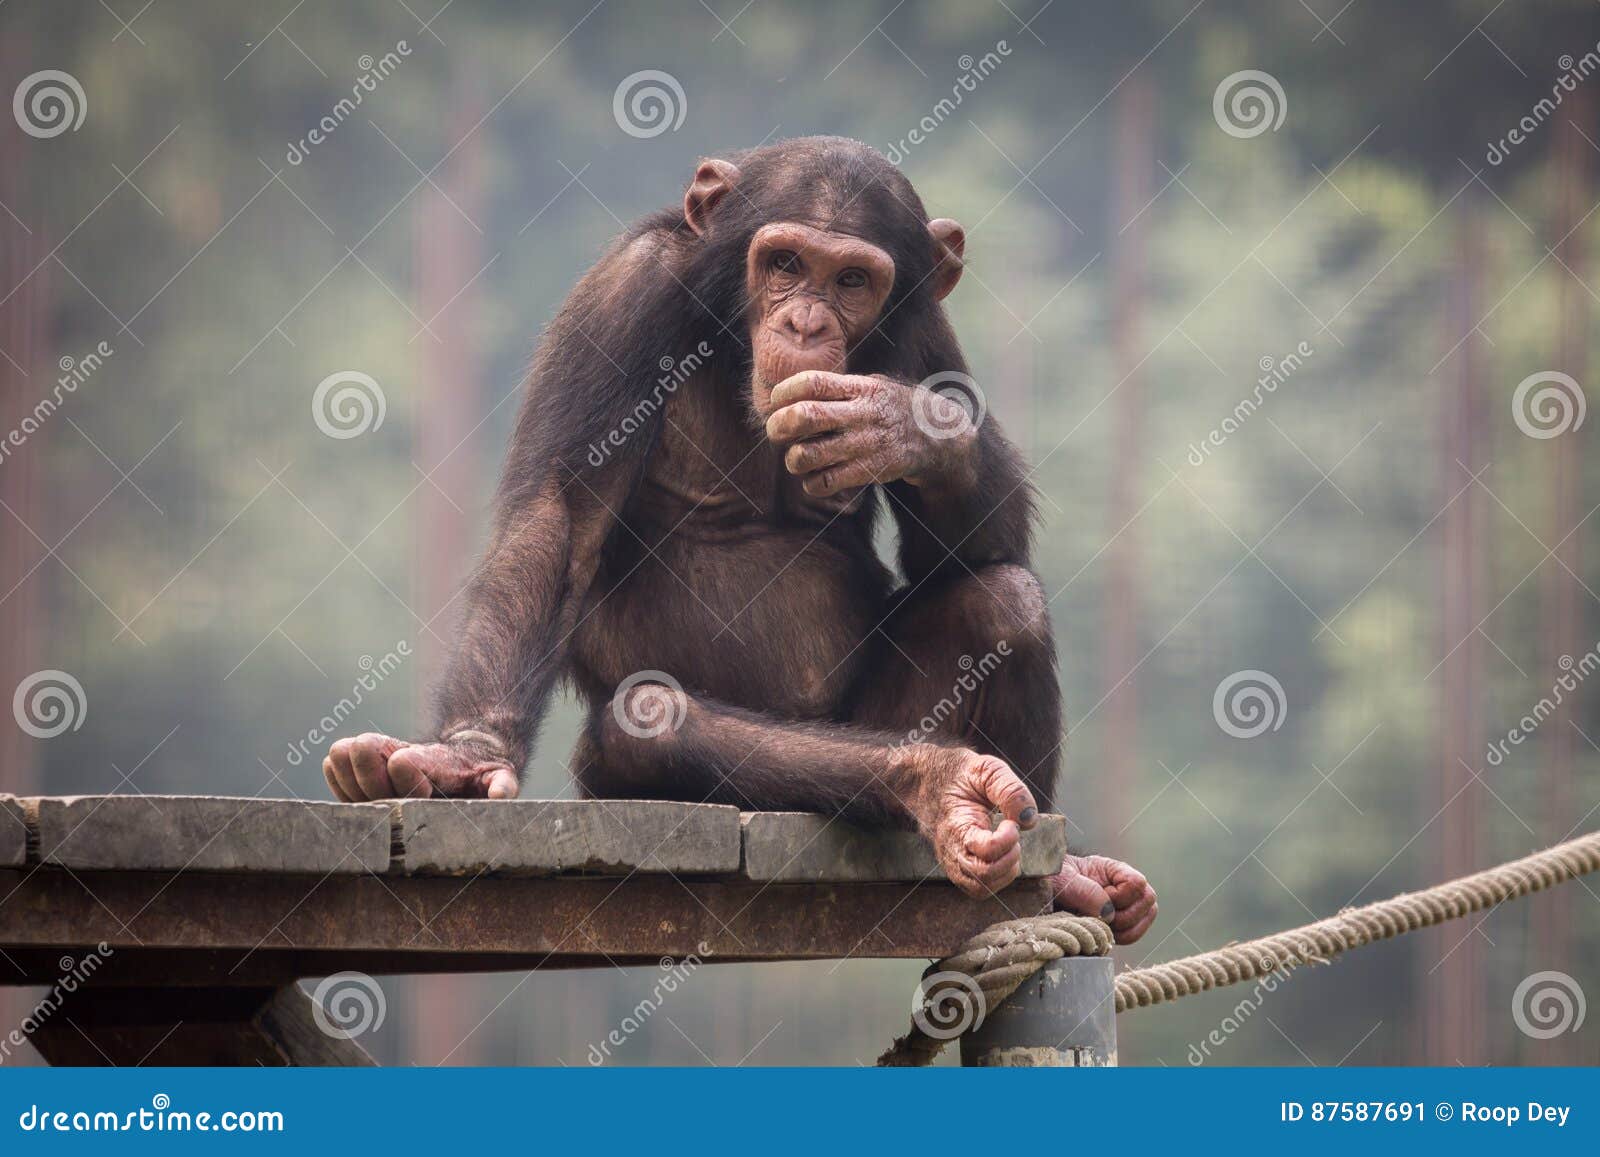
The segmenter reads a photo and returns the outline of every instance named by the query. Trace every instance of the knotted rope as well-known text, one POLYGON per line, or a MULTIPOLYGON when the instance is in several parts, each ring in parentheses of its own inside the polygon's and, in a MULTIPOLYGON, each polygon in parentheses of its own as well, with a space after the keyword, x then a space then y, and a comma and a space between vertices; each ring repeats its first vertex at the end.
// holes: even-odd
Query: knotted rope
MULTIPOLYGON (((1124 972, 1115 979, 1115 1006, 1118 1013, 1233 984, 1305 963, 1327 963, 1344 951, 1482 911, 1600 869, 1600 832, 1594 832, 1512 862, 1430 888, 1352 909, 1302 927, 1165 963, 1124 972)), ((968 941, 959 952, 931 966, 923 976, 924 1010, 915 1015, 913 1029, 880 1057, 879 1065, 927 1065, 946 1043, 970 1027, 976 1018, 968 1014, 958 1026, 941 1025, 931 1011, 949 1003, 959 990, 974 983, 984 1011, 997 1006, 1038 969, 1061 956, 1108 954, 1111 940, 1108 928, 1096 919, 1057 913, 998 924, 968 941)))
POLYGON ((1070 956, 1106 956, 1113 942, 1109 927, 1099 919, 1062 913, 1003 921, 970 938, 957 953, 927 968, 919 989, 920 1007, 914 1012, 912 1029, 879 1058, 879 1066, 927 1066, 950 1039, 960 1035, 1011 994, 1034 973, 1051 961, 1070 956))

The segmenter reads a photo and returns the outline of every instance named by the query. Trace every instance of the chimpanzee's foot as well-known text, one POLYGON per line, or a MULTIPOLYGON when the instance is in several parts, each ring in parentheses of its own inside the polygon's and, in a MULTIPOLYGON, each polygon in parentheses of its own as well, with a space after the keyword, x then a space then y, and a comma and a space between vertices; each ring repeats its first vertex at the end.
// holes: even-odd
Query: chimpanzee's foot
POLYGON ((1020 829, 1034 827, 1038 812, 1030 790, 1003 760, 963 748, 920 747, 912 758, 921 765, 923 789, 919 794, 918 819, 949 879, 969 895, 982 898, 1011 884, 1020 872, 1020 829), (997 827, 991 828, 991 814, 998 810, 1004 817, 997 827))
POLYGON ((377 733, 368 733, 334 742, 323 764, 324 774, 336 798, 349 802, 396 798, 427 798, 431 796, 513 798, 519 793, 517 775, 505 760, 474 749, 471 743, 410 743, 377 733))
POLYGON ((1156 893, 1142 873, 1123 862, 1099 855, 1078 856, 1069 854, 1064 859, 1061 873, 1051 878, 1056 909, 1083 915, 1097 916, 1109 923, 1117 944, 1130 944, 1138 940, 1151 926, 1158 912, 1156 893))

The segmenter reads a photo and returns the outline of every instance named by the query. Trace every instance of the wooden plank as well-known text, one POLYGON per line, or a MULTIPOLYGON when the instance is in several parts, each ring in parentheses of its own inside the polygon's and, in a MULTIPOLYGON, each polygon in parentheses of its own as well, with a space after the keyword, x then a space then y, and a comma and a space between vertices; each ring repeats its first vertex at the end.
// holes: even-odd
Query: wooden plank
POLYGON ((462 801, 464 800, 407 800, 398 805, 402 851, 396 866, 409 875, 548 875, 566 872, 708 874, 737 872, 740 861, 740 827, 737 807, 653 801, 579 800, 462 801))
POLYGON ((20 866, 25 863, 27 838, 27 831, 23 806, 13 797, 0 797, 0 867, 20 866))
MULTIPOLYGON (((782 960, 850 957, 938 959, 992 923, 1048 910, 1050 886, 1043 880, 1024 880, 983 901, 966 897, 949 883, 782 884, 637 874, 626 879, 573 876, 475 879, 386 876, 306 876, 231 873, 0 870, 0 950, 108 944, 108 960, 96 982, 114 984, 124 951, 183 950, 214 975, 241 978, 266 957, 326 952, 324 967, 390 971, 449 970, 451 958, 499 954, 510 969, 695 955, 707 960, 782 960)), ((10 982, 11 969, 0 969, 0 983, 10 982)))
POLYGON ((295 1066, 372 1066, 376 1063, 357 1038, 367 1031, 382 1026, 384 997, 368 977, 363 977, 366 999, 376 1003, 325 1008, 319 1020, 316 997, 295 983, 281 987, 253 1018, 252 1027, 272 1043, 287 1064, 295 1066), (343 1016, 353 1008, 360 1014, 354 1021, 343 1016), (365 1009, 376 1009, 375 1017, 365 1015, 365 1009))
MULTIPOLYGON (((743 874, 751 880, 793 882, 841 882, 942 880, 946 877, 926 839, 914 832, 867 829, 816 814, 760 812, 743 814, 743 874)), ((1044 814, 1035 828, 1023 833, 1021 876, 1028 879, 1058 873, 1066 848, 1065 820, 1063 816, 1044 814)))
POLYGON ((347 804, 252 798, 136 795, 123 796, 44 797, 26 802, 35 812, 41 862, 79 870, 220 871, 355 874, 387 871, 390 862, 391 808, 386 804, 347 804))

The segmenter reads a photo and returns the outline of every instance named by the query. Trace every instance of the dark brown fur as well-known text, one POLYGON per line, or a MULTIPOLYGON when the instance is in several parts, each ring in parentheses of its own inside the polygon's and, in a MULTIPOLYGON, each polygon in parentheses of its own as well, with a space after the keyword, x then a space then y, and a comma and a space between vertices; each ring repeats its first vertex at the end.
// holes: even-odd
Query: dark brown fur
POLYGON ((443 732, 482 726, 505 738, 514 767, 529 758, 539 717, 556 678, 567 675, 592 712, 572 771, 587 793, 733 802, 748 808, 815 808, 893 824, 909 818, 885 782, 885 753, 951 692, 965 701, 928 738, 1001 756, 1028 781, 1041 808, 1052 806, 1061 719, 1047 613, 1038 582, 1028 571, 1032 492, 1019 456, 992 419, 980 426, 976 486, 941 503, 902 481, 880 488, 899 530, 900 587, 871 546, 879 487, 853 512, 805 496, 751 416, 742 255, 757 227, 791 219, 873 240, 895 257, 896 285, 877 330, 850 352, 848 370, 917 382, 935 372, 967 368, 942 306, 930 295, 926 213, 908 181, 882 158, 856 143, 818 138, 736 155, 740 185, 716 207, 708 238, 697 237, 672 210, 640 223, 583 279, 549 330, 534 365, 503 481, 493 543, 472 585, 460 651, 438 695, 443 732), (638 741, 609 725, 617 684, 643 669, 670 673, 694 700, 686 725, 670 736, 638 741), (662 357, 682 358, 703 341, 712 351, 706 372, 680 386, 596 469, 589 453, 656 385, 662 357), (963 656, 976 663, 1005 639, 1013 650, 974 696, 956 690, 963 656), (796 724, 751 741, 750 720, 796 724))
MULTIPOLYGON (((345 801, 433 795, 515 797, 553 686, 565 677, 589 709, 571 773, 586 795, 720 802, 757 810, 805 810, 923 831, 950 879, 974 896, 1007 886, 1020 870, 1020 833, 1055 803, 1061 720, 1047 600, 1028 563, 1034 496, 1019 455, 992 420, 926 429, 917 407, 950 405, 916 386, 935 374, 967 370, 940 301, 959 279, 965 236, 953 220, 929 220, 909 181, 868 147, 835 138, 808 138, 701 164, 679 210, 664 210, 635 225, 580 281, 540 344, 501 481, 490 545, 469 586, 459 647, 438 692, 438 730, 415 743, 372 732, 334 742, 323 767, 332 792, 345 801), (874 551, 874 526, 885 504, 898 532, 898 574, 874 551)), ((1155 892, 1135 869, 1101 856, 1067 857, 1052 885, 1057 905, 1108 919, 1120 943, 1138 939, 1156 916, 1155 892)))

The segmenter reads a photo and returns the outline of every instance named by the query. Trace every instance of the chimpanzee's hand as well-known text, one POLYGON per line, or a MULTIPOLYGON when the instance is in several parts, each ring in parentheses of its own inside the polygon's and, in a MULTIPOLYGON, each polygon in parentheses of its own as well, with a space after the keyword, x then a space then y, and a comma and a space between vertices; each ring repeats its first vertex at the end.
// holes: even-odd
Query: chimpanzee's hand
POLYGON ((414 744, 377 733, 368 733, 334 742, 323 764, 325 776, 336 797, 349 803, 390 798, 427 798, 433 796, 512 799, 519 793, 518 777, 508 761, 478 744, 463 742, 414 744))
POLYGON ((805 370, 788 378, 772 389, 766 432, 771 441, 786 447, 785 464, 790 473, 801 477, 805 494, 820 498, 865 485, 904 480, 914 485, 957 484, 970 475, 976 431, 964 407, 942 394, 877 375, 864 376, 805 370))
POLYGON ((1138 940, 1151 926, 1158 912, 1155 892, 1142 873, 1123 862, 1099 855, 1077 856, 1069 854, 1064 859, 1061 873, 1051 878, 1054 889, 1055 908, 1083 915, 1098 916, 1108 922, 1118 944, 1130 944, 1138 940))

